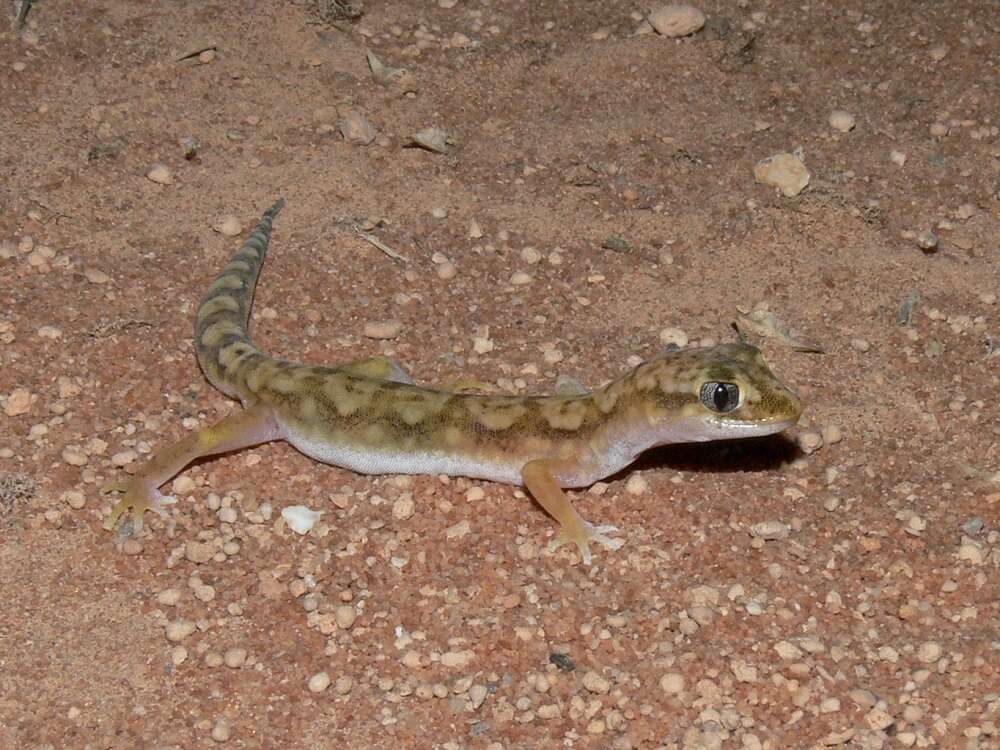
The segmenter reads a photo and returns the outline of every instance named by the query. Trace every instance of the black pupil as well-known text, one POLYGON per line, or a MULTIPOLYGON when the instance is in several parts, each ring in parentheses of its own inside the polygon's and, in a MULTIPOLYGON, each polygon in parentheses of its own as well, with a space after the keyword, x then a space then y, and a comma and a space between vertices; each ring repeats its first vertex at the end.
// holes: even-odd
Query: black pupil
POLYGON ((713 402, 716 408, 720 411, 726 410, 729 404, 729 392, 726 386, 722 384, 718 384, 714 390, 713 395, 713 402))

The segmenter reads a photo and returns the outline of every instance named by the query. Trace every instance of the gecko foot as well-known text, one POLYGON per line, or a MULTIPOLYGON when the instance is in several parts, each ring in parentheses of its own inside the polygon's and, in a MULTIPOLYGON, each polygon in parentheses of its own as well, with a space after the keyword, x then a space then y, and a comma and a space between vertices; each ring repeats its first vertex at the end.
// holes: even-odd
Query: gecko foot
POLYGON ((133 527, 136 532, 141 531, 143 523, 143 515, 146 510, 151 510, 164 517, 167 513, 166 506, 177 502, 175 497, 163 495, 157 488, 151 488, 136 480, 110 482, 101 489, 101 494, 107 494, 115 492, 123 492, 124 496, 114 507, 111 513, 104 523, 104 529, 113 530, 119 519, 125 512, 131 509, 133 518, 133 527))
POLYGON ((549 550, 554 550, 565 543, 572 543, 576 545, 581 555, 582 560, 585 565, 590 565, 593 560, 589 545, 593 542, 613 551, 618 549, 624 544, 624 540, 613 538, 607 535, 618 531, 617 527, 610 525, 592 525, 584 520, 580 526, 572 529, 563 527, 549 545, 549 550))

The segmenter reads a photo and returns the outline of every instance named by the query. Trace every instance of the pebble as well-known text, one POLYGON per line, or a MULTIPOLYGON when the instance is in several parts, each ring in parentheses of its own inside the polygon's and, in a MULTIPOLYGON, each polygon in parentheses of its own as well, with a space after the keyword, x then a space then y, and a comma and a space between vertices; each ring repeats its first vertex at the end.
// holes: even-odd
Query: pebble
POLYGON ((165 634, 168 640, 175 643, 183 640, 195 632, 196 628, 195 623, 188 620, 180 619, 167 622, 165 629, 165 634))
POLYGON ((342 629, 346 630, 351 628, 354 624, 357 618, 357 611, 353 605, 339 605, 334 611, 334 618, 338 626, 342 629))
POLYGON ((659 333, 659 339, 662 345, 675 345, 681 349, 685 348, 689 342, 689 337, 687 333, 680 328, 672 327, 663 328, 659 333))
POLYGON ((980 301, 988 305, 992 305, 996 304, 997 300, 997 294, 990 292, 985 292, 979 295, 980 301))
POLYGON ((430 127, 419 131, 410 136, 410 142, 415 145, 435 153, 445 153, 447 150, 449 137, 446 131, 439 128, 430 127))
POLYGON ((215 60, 217 55, 215 50, 211 49, 206 49, 199 53, 197 59, 200 64, 208 64, 215 60))
POLYGON ((540 252, 534 247, 530 246, 526 246, 521 251, 520 255, 522 260, 529 265, 537 264, 541 260, 542 256, 540 252))
POLYGON ((156 602, 165 606, 175 606, 179 601, 182 595, 181 590, 176 588, 168 588, 160 591, 156 596, 156 602))
POLYGON ((668 4, 653 9, 647 16, 648 23, 660 34, 669 38, 683 37, 699 31, 704 25, 706 21, 705 14, 699 9, 693 6, 685 4, 668 4))
POLYGON ((203 564, 209 562, 214 556, 216 551, 214 546, 208 543, 193 541, 189 541, 185 546, 185 559, 196 564, 203 564))
POLYGON ((74 490, 69 490, 63 496, 63 498, 68 505, 73 509, 78 510, 86 506, 86 496, 81 492, 74 490))
POLYGON ((61 452, 61 456, 64 462, 72 466, 85 466, 89 460, 88 456, 80 450, 78 446, 66 446, 61 452))
POLYGON ((590 692, 597 694, 606 694, 610 691, 611 683, 605 678, 595 671, 591 670, 586 673, 582 680, 583 686, 590 692))
POLYGON ((310 677, 307 683, 308 690, 313 693, 320 693, 325 691, 331 684, 331 679, 328 673, 324 671, 315 674, 310 677))
POLYGON ((641 474, 633 473, 626 482, 625 489, 629 494, 638 496, 647 493, 649 490, 649 485, 646 479, 641 474))
POLYGON ((853 338, 850 343, 853 348, 858 351, 863 353, 870 351, 871 345, 869 341, 863 338, 853 338))
POLYGON ((512 274, 510 278, 510 283, 513 285, 526 285, 532 283, 533 277, 528 273, 521 271, 517 271, 512 274))
POLYGON ((752 536, 765 540, 778 540, 788 538, 791 529, 789 525, 777 520, 770 520, 755 524, 750 527, 750 532, 752 536))
POLYGON ((111 281, 111 277, 107 274, 97 269, 84 269, 83 274, 89 283, 96 284, 104 284, 111 281))
POLYGON ((782 659, 789 660, 800 659, 803 655, 803 651, 796 645, 788 641, 783 640, 778 642, 774 645, 774 649, 782 659))
POLYGON ((899 167, 903 167, 906 163, 907 157, 905 153, 898 150, 892 150, 889 157, 891 161, 899 167))
POLYGON ((11 67, 14 72, 23 72, 27 67, 26 63, 22 61, 17 61, 13 63, 12 62, 11 67))
POLYGON ((442 219, 447 218, 448 214, 448 210, 443 207, 438 206, 431 209, 431 216, 436 219, 442 219))
POLYGON ((314 511, 307 507, 302 505, 294 505, 282 508, 281 515, 287 525, 293 531, 301 535, 307 534, 321 517, 323 511, 314 511))
POLYGON ((227 650, 223 656, 223 660, 226 666, 232 669, 237 669, 241 667, 246 663, 247 657, 247 653, 246 649, 235 647, 227 650))
POLYGON ((165 185, 173 184, 174 180, 171 170, 164 163, 156 163, 148 168, 145 175, 149 180, 155 183, 165 185))
POLYGON ((32 404, 36 399, 32 396, 31 392, 24 388, 15 388, 8 397, 4 408, 5 414, 10 417, 18 416, 28 412, 32 404))
POLYGON ((821 433, 813 431, 807 431, 798 434, 797 438, 797 442, 801 450, 807 454, 812 454, 821 448, 823 444, 823 438, 821 433))
POLYGON ((829 125, 835 130, 846 133, 854 129, 856 122, 854 116, 848 112, 843 110, 834 110, 829 117, 829 125))
POLYGON ((231 725, 228 719, 224 718, 220 718, 215 723, 211 731, 211 736, 214 741, 219 742, 225 742, 230 739, 232 731, 231 725))
POLYGON ((485 235, 479 223, 476 219, 472 219, 469 224, 468 235, 469 239, 480 239, 485 235))
POLYGON ((440 658, 440 665, 451 668, 464 668, 474 659, 475 655, 471 650, 464 650, 460 651, 451 651, 443 653, 440 658))
POLYGON ((243 226, 237 217, 231 214, 227 214, 220 217, 215 220, 212 225, 212 229, 218 233, 228 237, 234 237, 240 235, 243 230, 243 226))
POLYGON ((932 60, 938 62, 944 59, 948 53, 947 47, 943 45, 936 45, 928 50, 928 53, 932 60))
POLYGON ((142 554, 144 548, 141 542, 135 538, 127 538, 122 545, 122 551, 125 555, 132 556, 136 556, 142 554))
POLYGON ((363 331, 363 335, 368 338, 384 340, 396 338, 402 330, 403 324, 400 320, 393 319, 378 321, 371 321, 365 324, 363 331))
POLYGON ((393 517, 399 520, 405 520, 413 516, 415 508, 415 503, 411 496, 398 499, 394 502, 392 511, 393 517))
POLYGON ((917 653, 917 658, 923 663, 927 664, 936 662, 942 656, 942 649, 939 643, 932 641, 927 641, 919 646, 917 653))
POLYGON ((756 182, 778 188, 785 197, 793 197, 798 195, 809 183, 811 175, 802 161, 792 153, 779 153, 758 162, 753 169, 756 182))
POLYGON ((931 230, 925 230, 916 235, 916 243, 918 247, 926 252, 934 251, 938 247, 939 240, 938 236, 931 230))
POLYGON ((121 468, 132 463, 137 459, 138 455, 135 450, 128 450, 116 453, 111 456, 111 462, 113 466, 121 468))
POLYGON ((661 677, 660 684, 661 689, 666 693, 671 695, 681 693, 684 689, 685 681, 683 675, 675 672, 665 674, 661 677))
POLYGON ((932 136, 940 138, 948 135, 950 131, 949 127, 946 123, 935 122, 930 127, 930 132, 932 136))
POLYGON ((836 424, 830 424, 824 426, 821 431, 821 436, 824 443, 828 445, 832 445, 841 442, 843 438, 843 432, 841 427, 836 424))
POLYGON ((457 267, 450 261, 445 261, 436 267, 436 273, 439 278, 446 281, 455 277, 457 273, 457 267))
POLYGON ((374 142, 377 137, 377 131, 367 118, 361 113, 357 111, 349 111, 338 121, 338 129, 341 135, 346 141, 360 145, 367 146, 374 142))

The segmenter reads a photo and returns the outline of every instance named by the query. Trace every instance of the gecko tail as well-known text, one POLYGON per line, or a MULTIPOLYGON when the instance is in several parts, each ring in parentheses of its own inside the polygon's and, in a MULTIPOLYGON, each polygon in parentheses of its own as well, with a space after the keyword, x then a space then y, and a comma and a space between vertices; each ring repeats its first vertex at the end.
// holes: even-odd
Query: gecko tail
POLYGON ((248 331, 248 324, 258 278, 267 253, 274 220, 286 203, 280 196, 264 214, 245 241, 216 278, 201 301, 195 318, 194 339, 199 365, 211 383, 228 395, 239 396, 242 389, 243 374, 255 364, 266 357, 253 344, 248 331))

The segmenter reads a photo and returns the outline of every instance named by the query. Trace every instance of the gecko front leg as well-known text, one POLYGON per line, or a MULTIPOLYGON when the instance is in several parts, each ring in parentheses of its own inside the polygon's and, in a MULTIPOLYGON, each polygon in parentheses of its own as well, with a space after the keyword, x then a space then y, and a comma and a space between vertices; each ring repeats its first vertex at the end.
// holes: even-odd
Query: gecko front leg
POLYGON ((606 535, 617 531, 616 527, 608 525, 593 525, 584 520, 574 508, 556 480, 555 475, 559 473, 561 461, 550 459, 539 459, 528 462, 522 469, 522 478, 525 485, 544 510, 560 524, 559 533, 549 546, 554 549, 565 543, 572 543, 576 545, 585 564, 591 564, 592 558, 589 546, 591 542, 599 544, 610 550, 617 550, 624 544, 623 540, 612 538, 606 535))
POLYGON ((135 531, 141 531, 144 511, 151 510, 165 516, 165 505, 175 502, 174 498, 162 495, 158 488, 197 458, 241 449, 282 438, 281 430, 270 407, 261 402, 245 410, 231 415, 211 426, 201 429, 176 443, 160 451, 136 474, 125 481, 113 482, 102 488, 102 493, 124 492, 124 496, 114 507, 103 526, 108 530, 112 530, 123 513, 132 509, 135 531))

